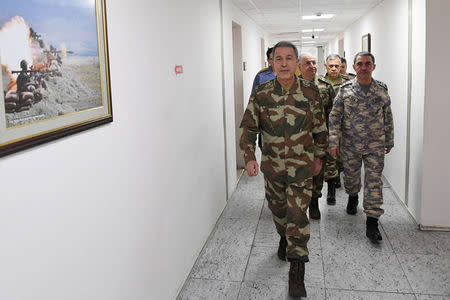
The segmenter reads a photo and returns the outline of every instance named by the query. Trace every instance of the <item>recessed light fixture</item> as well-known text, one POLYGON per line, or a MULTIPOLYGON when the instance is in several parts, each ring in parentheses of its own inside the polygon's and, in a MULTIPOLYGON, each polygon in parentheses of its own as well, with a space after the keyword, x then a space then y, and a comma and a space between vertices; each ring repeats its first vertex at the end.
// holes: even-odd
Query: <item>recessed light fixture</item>
POLYGON ((302 19, 305 20, 310 20, 325 19, 329 19, 334 17, 336 15, 332 14, 324 14, 318 13, 314 15, 312 15, 302 16, 302 19))
POLYGON ((303 33, 314 32, 321 32, 325 30, 322 28, 318 28, 320 29, 306 29, 302 30, 303 33))
POLYGON ((306 42, 302 42, 302 44, 313 44, 316 42, 314 41, 304 41, 306 42))

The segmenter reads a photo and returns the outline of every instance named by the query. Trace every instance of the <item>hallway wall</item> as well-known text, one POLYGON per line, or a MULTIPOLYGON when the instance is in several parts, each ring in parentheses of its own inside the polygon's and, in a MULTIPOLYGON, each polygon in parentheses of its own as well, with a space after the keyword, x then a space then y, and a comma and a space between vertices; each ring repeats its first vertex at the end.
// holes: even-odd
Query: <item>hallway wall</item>
POLYGON ((450 2, 446 0, 426 1, 426 53, 424 119, 423 178, 423 198, 421 212, 421 225, 425 227, 443 227, 450 228, 450 198, 448 190, 450 183, 450 162, 448 158, 448 151, 450 147, 449 135, 450 131, 449 115, 450 107, 448 88, 448 70, 450 70, 450 61, 448 57, 450 50, 450 40, 447 33, 450 28, 450 21, 448 17, 450 13, 450 2))
POLYGON ((229 0, 222 0, 223 12, 223 34, 224 56, 224 83, 226 120, 227 160, 228 192, 229 197, 236 187, 236 158, 235 149, 236 149, 234 124, 235 118, 234 105, 234 101, 233 64, 232 25, 233 21, 242 27, 242 43, 243 59, 246 63, 246 71, 243 71, 243 89, 244 111, 246 107, 249 99, 254 78, 257 73, 261 68, 260 39, 264 38, 266 44, 265 47, 273 46, 270 36, 250 19, 229 0))
POLYGON ((1 202, 0 207, 0 300, 77 300, 81 299, 122 300, 174 299, 192 267, 226 202, 222 97, 220 19, 219 1, 133 0, 129 1, 107 1, 113 111, 115 122, 0 159, 1 202), (174 72, 175 63, 183 65, 184 73, 177 76, 174 72))

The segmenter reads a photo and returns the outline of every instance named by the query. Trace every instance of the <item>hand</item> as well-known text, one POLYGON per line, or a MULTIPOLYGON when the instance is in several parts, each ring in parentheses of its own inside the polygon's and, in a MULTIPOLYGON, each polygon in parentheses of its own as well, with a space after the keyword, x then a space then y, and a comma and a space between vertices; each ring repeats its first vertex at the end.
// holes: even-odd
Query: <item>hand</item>
POLYGON ((319 174, 322 168, 322 160, 320 158, 316 157, 314 159, 314 170, 313 175, 315 176, 319 174))
POLYGON ((331 148, 330 146, 330 151, 333 157, 337 158, 339 154, 339 146, 332 146, 331 148))
POLYGON ((246 170, 248 175, 250 176, 254 176, 258 175, 258 164, 257 162, 253 160, 254 161, 249 161, 246 165, 246 170))
POLYGON ((387 154, 391 151, 392 147, 386 147, 385 150, 386 155, 387 154))

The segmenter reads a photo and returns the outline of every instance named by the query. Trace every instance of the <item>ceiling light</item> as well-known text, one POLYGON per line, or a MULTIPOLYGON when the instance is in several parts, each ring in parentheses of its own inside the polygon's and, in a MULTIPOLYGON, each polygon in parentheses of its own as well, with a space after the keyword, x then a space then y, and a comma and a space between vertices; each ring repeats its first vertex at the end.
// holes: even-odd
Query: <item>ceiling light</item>
POLYGON ((304 41, 306 42, 302 42, 302 44, 313 44, 316 42, 314 41, 304 41))
POLYGON ((329 19, 334 17, 336 15, 332 14, 324 14, 318 13, 314 15, 312 15, 302 16, 302 19, 305 20, 310 20, 325 19, 329 19))
POLYGON ((318 36, 313 36, 315 37, 309 36, 302 36, 302 39, 317 39, 320 37, 318 36))
POLYGON ((325 30, 322 28, 319 29, 306 29, 302 30, 303 33, 312 32, 321 32, 325 30))

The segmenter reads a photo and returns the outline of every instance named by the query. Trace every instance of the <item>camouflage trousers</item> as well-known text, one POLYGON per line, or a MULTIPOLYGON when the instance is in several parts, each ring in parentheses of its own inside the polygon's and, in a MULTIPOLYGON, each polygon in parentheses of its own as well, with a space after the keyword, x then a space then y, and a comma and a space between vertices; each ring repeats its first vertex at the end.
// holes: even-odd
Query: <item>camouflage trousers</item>
POLYGON ((384 151, 379 151, 374 153, 364 154, 355 153, 348 149, 341 149, 341 156, 344 167, 344 184, 346 193, 350 195, 358 194, 361 188, 361 172, 362 162, 364 162, 364 189, 363 208, 366 215, 378 219, 385 211, 380 207, 383 203, 382 187, 383 187, 381 177, 384 166, 384 151))
POLYGON ((331 155, 331 154, 328 148, 326 155, 322 160, 322 167, 321 172, 317 175, 313 177, 313 185, 312 196, 315 197, 320 198, 322 195, 323 182, 333 178, 336 178, 338 175, 337 163, 336 158, 331 155))
POLYGON ((287 240, 286 256, 288 260, 299 260, 305 262, 309 262, 307 244, 310 237, 310 231, 309 220, 306 212, 309 206, 311 200, 312 190, 312 178, 299 183, 289 183, 276 181, 264 175, 265 183, 265 194, 268 202, 268 206, 272 213, 272 215, 277 231, 281 236, 285 236, 287 240))

